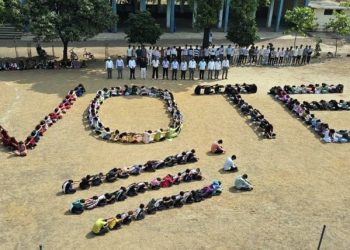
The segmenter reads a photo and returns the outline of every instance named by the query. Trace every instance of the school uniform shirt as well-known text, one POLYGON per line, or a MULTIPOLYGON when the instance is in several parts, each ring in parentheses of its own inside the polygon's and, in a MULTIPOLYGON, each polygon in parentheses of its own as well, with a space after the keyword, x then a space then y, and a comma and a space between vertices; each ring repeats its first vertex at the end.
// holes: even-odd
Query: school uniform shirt
POLYGON ((215 70, 221 70, 221 61, 216 61, 215 64, 215 70))
POLYGON ((187 66, 191 69, 195 69, 196 67, 196 61, 192 60, 188 63, 190 64, 187 66))
POLYGON ((127 57, 131 57, 133 53, 133 49, 132 48, 128 48, 127 51, 127 57))
POLYGON ((199 53, 199 49, 195 48, 197 49, 194 49, 193 53, 194 57, 199 57, 200 51, 199 53))
POLYGON ((211 55, 209 56, 215 56, 215 48, 210 48, 209 54, 211 55))
POLYGON ((279 54, 280 55, 278 56, 283 58, 285 55, 285 51, 283 50, 281 50, 279 54))
POLYGON ((241 176, 237 176, 239 177, 236 177, 234 184, 235 187, 239 189, 242 188, 250 188, 251 186, 249 182, 242 178, 244 177, 241 176))
POLYGON ((206 48, 204 50, 204 56, 207 57, 209 56, 209 50, 210 49, 206 48))
POLYGON ((167 49, 166 51, 166 55, 169 56, 171 55, 171 49, 167 49))
POLYGON ((159 60, 152 60, 152 66, 155 68, 159 67, 159 60))
POLYGON ((132 60, 129 60, 128 66, 130 69, 134 69, 136 67, 136 63, 134 59, 130 59, 132 60))
POLYGON ((113 61, 111 60, 107 60, 105 66, 106 64, 106 69, 113 69, 114 67, 113 61))
POLYGON ((298 56, 302 56, 303 55, 303 51, 304 49, 303 48, 299 48, 298 51, 298 56))
POLYGON ((186 71, 187 69, 187 62, 185 61, 180 63, 182 64, 180 66, 182 71, 186 71))
POLYGON ((215 68, 215 62, 213 61, 209 61, 208 64, 208 70, 214 70, 215 68))
POLYGON ((180 64, 176 61, 173 61, 171 64, 171 68, 174 69, 178 69, 179 65, 180 64))
POLYGON ((185 47, 182 51, 182 55, 185 56, 189 55, 188 54, 188 49, 186 48, 185 47))
POLYGON ((193 56, 193 49, 191 47, 188 51, 188 55, 191 56, 193 56))
POLYGON ((226 55, 228 56, 232 55, 232 49, 233 51, 232 47, 227 47, 226 50, 226 55))
POLYGON ((172 48, 171 50, 171 54, 174 56, 178 55, 177 54, 176 48, 172 48))
POLYGON ((234 51, 234 55, 236 56, 239 56, 240 52, 240 49, 238 48, 236 48, 232 51, 234 51))
POLYGON ((162 67, 165 68, 169 68, 169 61, 168 60, 164 60, 162 63, 162 67))
POLYGON ((228 68, 229 66, 229 60, 225 59, 227 60, 223 60, 222 63, 222 67, 224 68, 228 68))
POLYGON ((206 62, 204 61, 200 61, 199 64, 199 70, 205 70, 206 66, 206 62))
POLYGON ((229 170, 232 168, 237 168, 233 161, 231 157, 228 157, 225 162, 224 165, 224 170, 228 171, 229 170))
POLYGON ((117 68, 120 67, 124 68, 124 63, 122 59, 117 59, 116 62, 116 66, 117 68))
POLYGON ((224 49, 225 48, 221 47, 219 49, 219 55, 224 55, 224 49))
POLYGON ((295 57, 299 56, 298 55, 298 49, 293 48, 292 50, 294 58, 295 57))
POLYGON ((215 55, 217 57, 219 57, 220 53, 219 47, 217 50, 216 48, 215 55))

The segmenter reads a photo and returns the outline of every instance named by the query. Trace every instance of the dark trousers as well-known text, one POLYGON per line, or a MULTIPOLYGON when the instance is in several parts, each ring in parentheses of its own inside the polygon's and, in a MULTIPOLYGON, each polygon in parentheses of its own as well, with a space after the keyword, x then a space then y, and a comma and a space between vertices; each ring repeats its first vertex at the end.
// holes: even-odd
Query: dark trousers
POLYGON ((309 64, 310 63, 311 55, 308 55, 307 58, 307 63, 309 64))
POLYGON ((152 78, 154 79, 158 79, 158 67, 153 67, 152 78))
POLYGON ((173 69, 172 72, 172 80, 177 80, 177 69, 173 69))
POLYGON ((168 78, 168 68, 163 68, 163 79, 165 79, 165 76, 167 80, 168 78))
POLYGON ((205 70, 200 70, 199 76, 200 80, 203 80, 204 78, 204 74, 205 70))
POLYGON ((181 80, 185 80, 186 78, 186 70, 181 70, 181 80))
POLYGON ((305 64, 306 62, 307 56, 306 55, 302 57, 302 62, 300 63, 305 64))
POLYGON ((135 79, 135 68, 130 68, 130 80, 133 79, 135 79))
POLYGON ((300 64, 300 62, 301 56, 298 55, 296 59, 296 64, 300 64))
POLYGON ((215 70, 215 79, 218 79, 220 72, 220 70, 215 70))
POLYGON ((189 78, 190 80, 194 80, 194 70, 195 69, 191 68, 189 70, 189 78))
POLYGON ((107 68, 107 76, 108 74, 107 78, 109 79, 112 79, 112 68, 107 68))
POLYGON ((213 79, 213 71, 215 70, 208 70, 208 80, 211 79, 213 79))

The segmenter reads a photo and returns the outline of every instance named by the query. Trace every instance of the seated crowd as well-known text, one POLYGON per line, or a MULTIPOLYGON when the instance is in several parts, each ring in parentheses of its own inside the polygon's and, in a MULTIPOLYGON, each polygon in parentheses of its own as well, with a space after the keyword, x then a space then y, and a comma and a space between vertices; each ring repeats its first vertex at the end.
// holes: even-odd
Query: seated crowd
MULTIPOLYGON (((299 86, 293 85, 292 86, 288 85, 283 86, 283 89, 287 94, 320 94, 339 93, 343 93, 343 88, 345 87, 341 84, 336 84, 338 85, 331 84, 329 85, 325 83, 320 83, 322 84, 312 84, 304 85, 304 84, 299 86)), ((279 92, 282 88, 282 87, 278 86, 274 86, 276 87, 271 88, 270 93, 276 95, 277 91, 279 92)))
POLYGON ((195 202, 200 202, 204 200, 213 196, 220 195, 222 191, 221 182, 219 181, 213 181, 213 183, 209 185, 197 190, 193 190, 184 192, 182 191, 178 194, 157 199, 153 199, 149 201, 147 205, 142 204, 134 211, 129 211, 124 213, 118 214, 114 217, 106 219, 98 219, 93 226, 92 233, 96 235, 103 235, 108 232, 112 230, 120 229, 122 225, 129 225, 133 221, 142 220, 148 215, 154 214, 158 211, 160 211, 172 208, 180 208, 186 204, 191 204, 195 202))
MULTIPOLYGON (((295 116, 299 118, 305 123, 309 126, 321 137, 323 141, 327 143, 336 142, 342 143, 350 141, 350 132, 346 130, 342 130, 336 131, 334 129, 330 129, 328 124, 321 122, 321 120, 315 117, 315 115, 310 112, 309 106, 312 105, 315 109, 312 110, 320 110, 322 109, 317 109, 317 105, 311 104, 306 102, 302 103, 295 99, 289 96, 286 91, 279 87, 274 87, 268 92, 285 105, 295 116)), ((335 104, 339 110, 339 104, 343 105, 344 101, 340 103, 329 101, 331 102, 326 102, 327 109, 328 109, 334 110, 335 104), (333 108, 331 109, 329 103, 333 108)), ((319 104, 321 103, 315 102, 319 104)))
POLYGON ((232 102, 243 116, 248 117, 250 120, 252 125, 255 125, 262 133, 265 138, 272 139, 276 137, 276 135, 273 130, 273 125, 265 119, 264 115, 262 115, 260 111, 254 108, 242 99, 240 93, 256 93, 257 89, 256 84, 247 84, 245 83, 241 85, 237 84, 233 85, 218 85, 218 84, 210 86, 202 85, 198 85, 195 89, 195 94, 199 95, 204 94, 226 94, 230 102, 232 102))
POLYGON ((181 153, 167 157, 163 160, 151 160, 142 165, 137 164, 135 165, 123 168, 114 168, 110 170, 107 174, 100 173, 95 175, 88 175, 82 178, 81 181, 66 180, 62 186, 62 192, 65 194, 71 194, 76 192, 76 189, 74 187, 74 183, 79 183, 79 188, 82 190, 88 189, 92 186, 98 186, 105 182, 115 182, 118 178, 125 179, 129 177, 130 175, 135 176, 140 174, 143 172, 153 172, 161 168, 174 166, 178 164, 186 164, 193 163, 199 161, 195 154, 195 150, 193 149, 190 151, 185 151, 181 153))
POLYGON ((70 90, 67 95, 59 105, 55 108, 53 112, 44 117, 31 133, 26 139, 25 141, 17 141, 16 137, 11 137, 8 133, 4 128, 0 126, 0 142, 6 147, 17 155, 20 156, 27 156, 27 149, 34 149, 37 145, 41 138, 48 129, 50 127, 54 124, 60 119, 62 119, 64 113, 69 109, 70 109, 77 97, 81 96, 85 93, 85 89, 83 85, 79 84, 74 90, 70 90))
MULTIPOLYGON (((122 187, 114 192, 92 197, 87 199, 80 199, 72 203, 70 207, 70 212, 74 214, 80 214, 84 212, 84 210, 90 210, 95 208, 100 207, 117 202, 123 201, 129 197, 132 197, 145 192, 148 190, 157 190, 161 188, 169 187, 173 185, 177 185, 183 182, 190 182, 196 180, 202 180, 203 177, 199 168, 194 169, 188 169, 175 175, 168 174, 162 178, 158 177, 153 179, 149 182, 143 182, 133 183, 126 187, 122 187)), ((65 183, 64 187, 67 185, 65 183)))
POLYGON ((144 86, 139 87, 134 85, 130 86, 126 85, 123 87, 113 87, 110 89, 105 88, 98 91, 96 96, 89 105, 87 118, 91 127, 98 136, 103 139, 115 142, 130 143, 149 143, 162 141, 166 139, 171 139, 177 137, 182 128, 183 120, 183 116, 178 108, 173 95, 170 91, 158 89, 153 87, 149 88, 144 86), (120 132, 119 130, 111 131, 110 128, 104 126, 100 119, 98 114, 100 106, 103 102, 105 100, 111 97, 118 96, 132 96, 132 95, 156 97, 164 100, 167 106, 167 111, 171 117, 171 121, 169 126, 166 130, 161 128, 155 131, 148 130, 142 133, 128 132, 120 132))

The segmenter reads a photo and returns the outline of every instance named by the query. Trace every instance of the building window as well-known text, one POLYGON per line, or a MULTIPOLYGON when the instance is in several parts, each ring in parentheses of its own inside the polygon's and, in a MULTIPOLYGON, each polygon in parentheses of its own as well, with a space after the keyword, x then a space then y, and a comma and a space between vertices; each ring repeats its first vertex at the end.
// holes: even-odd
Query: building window
POLYGON ((324 15, 332 15, 333 13, 333 9, 325 9, 324 11, 324 15))
POLYGON ((342 12, 341 8, 340 10, 336 10, 337 13, 342 13, 342 12))

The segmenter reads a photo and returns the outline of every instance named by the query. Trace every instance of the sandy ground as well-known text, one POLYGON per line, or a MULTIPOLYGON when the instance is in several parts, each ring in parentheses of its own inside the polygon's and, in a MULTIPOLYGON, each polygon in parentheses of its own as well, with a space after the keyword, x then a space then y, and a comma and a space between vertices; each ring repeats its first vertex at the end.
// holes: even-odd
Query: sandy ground
MULTIPOLYGON (((324 144, 300 122, 287 113, 283 107, 266 94, 270 87, 279 84, 297 84, 323 82, 345 84, 345 93, 325 96, 300 96, 300 100, 325 99, 350 99, 350 58, 293 68, 230 68, 229 80, 219 82, 224 84, 248 82, 258 84, 258 93, 243 97, 251 104, 262 111, 275 128, 277 140, 261 140, 254 131, 229 103, 221 96, 196 96, 192 94, 197 81, 145 81, 137 80, 132 83, 170 89, 174 94, 177 102, 185 118, 184 128, 179 137, 171 141, 146 145, 124 145, 104 142, 96 139, 84 125, 83 114, 89 102, 99 88, 130 84, 129 80, 107 80, 103 67, 80 70, 48 71, 0 72, 0 123, 18 138, 25 138, 37 122, 61 100, 67 91, 79 83, 84 83, 88 93, 77 101, 61 121, 49 130, 41 140, 39 146, 25 158, 12 157, 2 147, 0 153, 1 172, 0 179, 0 226, 2 230, 0 237, 0 249, 35 249, 41 244, 47 249, 258 249, 316 249, 323 224, 327 225, 322 249, 348 249, 350 244, 349 232, 350 182, 349 157, 350 145, 324 144), (78 216, 67 215, 66 211, 73 200, 115 190, 129 183, 184 170, 188 166, 180 166, 142 175, 66 196, 60 195, 61 185, 64 180, 70 178, 77 179, 89 173, 105 172, 115 166, 124 166, 160 158, 191 148, 197 149, 201 161, 189 167, 200 167, 206 180, 146 193, 117 204, 95 209, 78 216), (186 190, 202 187, 213 179, 221 179, 224 189, 223 194, 204 202, 162 212, 102 237, 91 237, 90 230, 96 219, 101 217, 106 218, 120 212, 136 208, 141 202, 186 190), (235 174, 224 174, 220 171, 226 157, 236 153, 240 174, 247 173, 255 187, 252 193, 235 193, 231 188, 235 174), (223 138, 227 154, 220 156, 207 155, 211 143, 218 138, 223 138)), ((168 125, 168 120, 161 102, 150 98, 114 98, 105 102, 101 108, 101 118, 112 128, 141 130, 168 125)), ((327 116, 325 112, 319 115, 335 127, 350 129, 350 112, 334 112, 327 116)))

